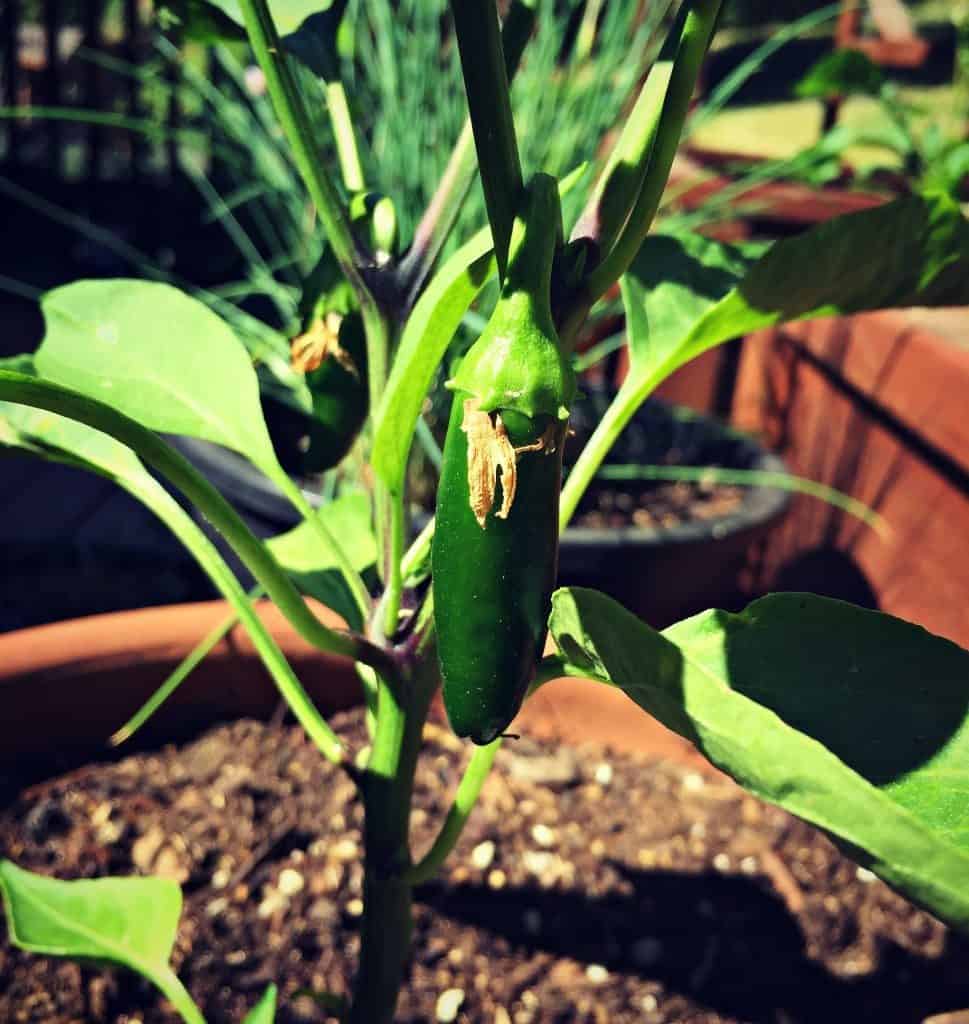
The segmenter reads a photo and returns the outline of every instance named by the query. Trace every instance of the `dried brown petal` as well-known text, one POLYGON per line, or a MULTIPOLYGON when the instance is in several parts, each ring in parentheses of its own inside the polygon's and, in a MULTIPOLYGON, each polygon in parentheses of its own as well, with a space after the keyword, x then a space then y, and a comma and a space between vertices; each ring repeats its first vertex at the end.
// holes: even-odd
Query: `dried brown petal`
POLYGON ((535 443, 516 448, 512 445, 500 415, 496 415, 493 423, 489 413, 480 410, 478 398, 465 399, 461 429, 467 434, 469 502, 479 526, 484 528, 487 516, 494 506, 499 470, 501 474, 502 503, 495 517, 507 519, 513 504, 517 488, 517 457, 520 453, 550 449, 554 452, 554 431, 548 431, 535 443))

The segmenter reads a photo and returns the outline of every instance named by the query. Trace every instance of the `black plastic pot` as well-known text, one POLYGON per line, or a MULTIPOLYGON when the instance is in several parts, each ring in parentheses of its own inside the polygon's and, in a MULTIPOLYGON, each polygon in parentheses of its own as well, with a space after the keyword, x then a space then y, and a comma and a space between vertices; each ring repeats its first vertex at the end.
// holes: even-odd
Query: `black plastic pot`
MULTIPOLYGON (((662 626, 709 607, 739 607, 751 596, 742 592, 740 579, 750 547, 779 522, 789 502, 789 493, 773 488, 749 487, 735 510, 715 518, 682 522, 671 527, 569 528, 561 538, 559 583, 592 587, 609 593, 652 624, 662 626)), ((614 447, 606 464, 641 464, 687 466, 718 466, 733 469, 785 472, 785 464, 752 439, 736 433, 708 417, 681 411, 653 398, 642 407, 614 447)), ((285 531, 298 523, 298 514, 277 488, 246 460, 235 453, 198 440, 181 438, 175 440, 180 449, 235 506, 256 534, 265 537, 285 531)), ((567 465, 595 426, 609 395, 586 395, 573 412, 575 435, 566 454, 567 465)), ((603 489, 649 490, 651 481, 595 480, 579 509, 592 506, 603 489)), ((317 506, 321 499, 308 480, 302 489, 310 502, 317 506)))
MULTIPOLYGON (((651 624, 661 627, 710 607, 741 608, 752 596, 742 588, 741 578, 752 544, 763 538, 780 521, 789 504, 789 491, 758 486, 744 488, 739 504, 729 512, 712 518, 687 520, 670 526, 571 527, 564 532, 560 547, 559 581, 563 585, 587 586, 607 592, 651 624)), ((643 405, 612 448, 605 466, 636 465, 701 467, 786 472, 785 463, 750 437, 736 432, 713 419, 651 398, 643 405)), ((566 452, 566 466, 578 455, 611 399, 611 393, 591 392, 576 404, 571 418, 575 433, 566 452)), ((595 507, 601 492, 619 488, 636 496, 658 486, 653 481, 615 478, 592 481, 576 513, 595 507)))

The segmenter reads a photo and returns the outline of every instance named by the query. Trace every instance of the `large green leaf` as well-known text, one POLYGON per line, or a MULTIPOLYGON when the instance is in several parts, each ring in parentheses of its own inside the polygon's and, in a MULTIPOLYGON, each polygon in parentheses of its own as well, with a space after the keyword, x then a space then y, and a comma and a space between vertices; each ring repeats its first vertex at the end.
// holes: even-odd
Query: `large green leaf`
POLYGON ((362 610, 370 602, 364 586, 347 562, 323 521, 315 518, 301 492, 277 461, 262 413, 257 379, 246 350, 225 322, 201 303, 165 284, 122 279, 102 281, 83 281, 48 292, 41 301, 47 330, 35 360, 38 372, 45 378, 109 405, 150 430, 195 436, 239 451, 261 469, 311 522, 319 540, 336 561, 362 610))
POLYGON ((137 454, 119 439, 123 439, 196 503, 223 532, 303 636, 325 649, 340 649, 342 638, 325 627, 309 612, 290 581, 273 559, 263 559, 261 545, 219 495, 176 453, 150 431, 99 402, 23 372, 31 367, 21 363, 20 372, 8 372, 0 359, 0 392, 10 395, 13 401, 0 401, 0 445, 18 447, 54 461, 63 462, 108 476, 149 507, 185 546, 234 609, 253 640, 260 657, 301 724, 327 757, 340 757, 343 748, 302 687, 276 643, 253 610, 243 589, 210 541, 173 497, 147 472, 137 454), (84 419, 84 423, 51 411, 51 407, 84 419))
POLYGON ((181 893, 175 881, 159 878, 108 878, 65 882, 26 871, 3 859, 0 863, 0 889, 11 941, 24 950, 48 955, 105 962, 130 968, 154 983, 173 1002, 186 1021, 202 1022, 200 1015, 169 966, 181 909, 181 893))
POLYGON ((41 301, 47 332, 34 360, 41 376, 103 401, 153 430, 200 437, 243 453, 270 475, 279 475, 277 463, 262 414, 257 379, 245 348, 223 320, 201 303, 167 284, 125 279, 81 281, 49 291, 41 301))
POLYGON ((411 313, 404 328, 384 395, 375 415, 372 463, 374 470, 390 490, 398 493, 402 490, 407 461, 421 407, 434 375, 463 317, 475 298, 496 269, 490 232, 486 229, 477 234, 456 252, 433 278, 411 313))
POLYGON ((657 234, 649 236, 629 271, 620 281, 627 322, 627 332, 632 376, 644 374, 668 360, 693 326, 737 285, 767 247, 759 244, 740 246, 723 244, 698 234, 690 233, 679 236, 657 234))
POLYGON ((148 976, 168 967, 181 911, 181 891, 174 881, 158 878, 109 878, 66 882, 25 871, 9 861, 0 861, 0 887, 12 940, 20 947, 30 951, 52 955, 96 959, 130 967, 148 976))
MULTIPOLYGON (((267 541, 267 545, 277 560, 303 592, 316 598, 343 616, 352 629, 361 629, 364 625, 360 611, 337 568, 335 559, 321 544, 310 523, 303 522, 291 530, 267 541)), ((338 542, 355 570, 362 573, 376 565, 377 547, 371 524, 371 507, 369 495, 361 491, 351 491, 320 507, 318 515, 338 542)))
POLYGON ((780 593, 754 602, 741 615, 710 610, 658 634, 605 595, 579 588, 556 592, 550 626, 557 645, 575 672, 613 683, 664 724, 694 742, 710 760, 752 792, 821 827, 857 859, 943 919, 969 929, 969 652, 900 619, 812 595, 780 593))
POLYGON ((883 206, 830 220, 800 235, 777 242, 752 263, 750 250, 659 235, 647 239, 623 283, 632 346, 646 353, 638 360, 629 389, 648 390, 679 366, 712 347, 764 327, 789 321, 895 307, 969 304, 969 275, 964 271, 969 257, 969 226, 957 203, 942 194, 908 196, 883 206))

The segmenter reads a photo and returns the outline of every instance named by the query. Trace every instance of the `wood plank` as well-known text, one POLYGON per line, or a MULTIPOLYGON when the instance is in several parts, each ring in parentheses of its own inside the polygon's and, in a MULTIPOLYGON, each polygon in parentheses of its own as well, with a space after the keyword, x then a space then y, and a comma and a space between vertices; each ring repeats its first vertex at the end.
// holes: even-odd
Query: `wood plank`
POLYGON ((966 396, 969 392, 969 309, 939 310, 891 310, 851 317, 827 319, 789 325, 779 335, 801 344, 846 381, 868 395, 894 417, 948 455, 969 472, 969 419, 964 415, 966 396))
MULTIPOLYGON (((785 343, 778 332, 762 332, 746 341, 733 411, 733 423, 758 434, 787 460, 792 471, 839 488, 878 510, 888 522, 890 533, 883 537, 827 504, 807 498, 796 499, 784 523, 755 554, 750 567, 750 589, 806 589, 880 607, 969 647, 969 501, 969 487, 925 457, 920 445, 927 434, 939 445, 965 436, 966 424, 956 399, 968 383, 961 373, 952 374, 951 350, 903 344, 904 359, 895 352, 890 335, 887 342, 844 322, 826 327, 833 336, 869 342, 844 348, 840 366, 854 381, 848 390, 828 366, 812 358, 814 346, 799 348, 785 343), (900 430, 891 418, 857 400, 861 393, 904 413, 913 430, 900 430), (938 386, 950 372, 946 388, 938 386)), ((947 446, 942 453, 959 467, 964 453, 947 446)))

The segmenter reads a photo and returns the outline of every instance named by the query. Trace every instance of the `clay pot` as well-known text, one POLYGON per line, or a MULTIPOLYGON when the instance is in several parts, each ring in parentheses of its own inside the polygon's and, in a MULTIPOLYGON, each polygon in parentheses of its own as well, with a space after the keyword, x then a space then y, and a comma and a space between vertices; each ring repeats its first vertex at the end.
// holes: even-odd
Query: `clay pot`
MULTIPOLYGON (((232 613, 224 600, 103 614, 0 634, 0 764, 33 756, 80 756, 104 748, 108 736, 128 719, 201 639, 232 613)), ((152 741, 183 738, 217 721, 233 717, 269 717, 281 701, 245 630, 236 625, 144 727, 142 739, 152 741)), ((304 686, 325 713, 349 707, 360 699, 359 683, 350 661, 322 653, 305 642, 270 602, 258 602, 257 612, 285 653, 304 686)), ((317 615, 330 626, 345 626, 337 614, 316 604, 317 615)))
MULTIPOLYGON (((232 612, 224 601, 216 601, 106 614, 0 634, 0 768, 35 760, 39 771, 109 754, 107 739, 133 713, 201 639, 232 612)), ((705 770, 713 770, 694 747, 633 706, 620 691, 589 680, 565 679, 551 681, 527 703, 511 731, 569 743, 598 742, 623 751, 645 751, 705 770)), ((280 705, 280 698, 244 630, 238 625, 222 640, 137 735, 140 745, 185 739, 217 721, 240 717, 268 718, 280 705)), ((306 643, 270 602, 259 602, 257 612, 289 660, 302 683, 325 714, 350 707, 360 700, 359 682, 349 660, 321 653, 306 643)), ((318 616, 329 625, 343 626, 341 618, 321 605, 314 605, 318 616)), ((434 715, 443 721, 444 711, 438 702, 434 715)))

